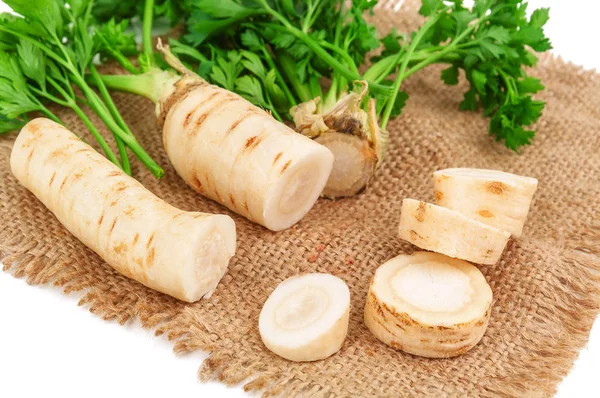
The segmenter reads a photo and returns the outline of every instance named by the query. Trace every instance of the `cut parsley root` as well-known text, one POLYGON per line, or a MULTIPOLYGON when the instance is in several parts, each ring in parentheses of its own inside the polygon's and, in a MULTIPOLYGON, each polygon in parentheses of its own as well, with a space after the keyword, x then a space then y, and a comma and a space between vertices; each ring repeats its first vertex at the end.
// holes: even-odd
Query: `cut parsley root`
POLYGON ((31 191, 57 218, 69 231, 119 272, 151 288, 187 302, 192 302, 210 296, 226 271, 230 258, 234 255, 236 246, 236 231, 234 221, 228 216, 184 211, 174 208, 153 194, 135 180, 128 176, 72 133, 53 121, 39 118, 31 121, 22 129, 15 142, 10 159, 12 172, 21 184, 31 191))
POLYGON ((159 43, 159 48, 164 52, 166 61, 179 72, 182 76, 154 68, 143 74, 129 75, 102 76, 103 82, 109 87, 146 96, 156 102, 158 121, 162 128, 165 150, 177 172, 187 184, 203 195, 222 204, 253 221, 275 231, 286 229, 300 220, 311 208, 324 188, 331 170, 334 159, 330 151, 275 120, 271 115, 234 93, 208 83, 202 78, 186 69, 170 51, 168 47, 159 43))
POLYGON ((365 324, 377 339, 394 348, 415 355, 432 358, 446 358, 458 356, 470 350, 481 340, 487 328, 491 312, 493 293, 482 273, 473 264, 435 253, 417 252, 411 255, 401 255, 390 260, 377 269, 370 286, 364 312, 365 324))
POLYGON ((521 176, 505 172, 494 170, 459 168, 454 168, 437 171, 433 173, 436 202, 438 206, 442 206, 458 212, 470 218, 499 229, 509 232, 514 237, 520 237, 531 205, 532 199, 538 185, 538 180, 534 178, 521 176))
POLYGON ((399 229, 399 237, 423 249, 433 251, 457 258, 482 264, 497 264, 510 238, 510 233, 483 223, 464 215, 459 212, 443 207, 411 199, 404 199, 402 205, 399 229))
POLYGON ((349 323, 350 303, 350 292, 345 282, 341 279, 329 274, 314 273, 292 277, 284 281, 274 290, 265 303, 259 317, 259 331, 263 342, 267 348, 276 354, 286 359, 297 362, 314 361, 324 359, 334 354, 340 350, 346 337, 349 323))
POLYGON ((374 98, 368 100, 368 112, 362 109, 361 104, 367 92, 366 83, 361 93, 348 93, 330 109, 319 113, 319 100, 310 100, 292 108, 290 112, 298 131, 330 149, 334 155, 335 159, 333 169, 322 194, 326 197, 333 199, 357 194, 367 186, 377 168, 381 163, 387 150, 388 138, 387 132, 378 127, 374 98))

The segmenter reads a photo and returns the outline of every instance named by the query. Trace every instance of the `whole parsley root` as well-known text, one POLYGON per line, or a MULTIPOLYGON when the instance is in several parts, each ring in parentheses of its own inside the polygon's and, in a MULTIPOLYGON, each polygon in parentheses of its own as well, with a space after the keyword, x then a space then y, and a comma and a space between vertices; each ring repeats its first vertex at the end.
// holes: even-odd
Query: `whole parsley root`
MULTIPOLYGON (((214 63, 206 74, 220 84, 222 67, 220 59, 210 58, 210 54, 239 54, 242 60, 250 50, 255 56, 237 69, 230 80, 253 79, 252 91, 246 85, 234 84, 230 86, 259 105, 272 108, 283 118, 293 121, 298 131, 328 146, 336 156, 336 162, 324 194, 330 197, 349 196, 361 191, 369 182, 387 152, 387 123, 400 114, 409 94, 401 90, 402 82, 411 75, 432 64, 447 64, 441 76, 445 84, 457 84, 461 68, 470 85, 461 104, 463 110, 484 109, 484 115, 490 117, 489 133, 513 150, 530 143, 536 132, 527 128, 539 118, 545 104, 531 97, 543 87, 538 79, 528 76, 524 68, 535 65, 537 59, 532 51, 542 52, 552 48, 542 29, 548 18, 548 9, 535 10, 529 19, 526 15, 527 3, 522 1, 478 0, 472 9, 465 8, 462 1, 424 0, 419 12, 428 19, 415 32, 399 33, 395 30, 378 40, 374 26, 365 21, 363 14, 372 10, 377 1, 355 0, 347 8, 344 1, 246 1, 226 0, 227 7, 219 7, 220 0, 193 1, 184 40, 205 55, 206 61, 214 63), (381 50, 364 73, 358 73, 367 62, 367 52, 381 50), (257 70, 267 71, 272 75, 267 86, 257 70), (324 94, 319 83, 324 77, 329 80, 329 89, 324 94)), ((178 42, 177 51, 184 53, 186 48, 178 42)), ((196 58, 202 68, 202 59, 196 58)))
POLYGON ((210 296, 225 273, 236 248, 236 230, 234 220, 226 215, 182 211, 168 204, 118 168, 64 127, 46 118, 37 118, 26 124, 19 134, 12 149, 10 161, 12 171, 17 180, 37 197, 75 237, 99 255, 118 272, 151 288, 187 302, 194 302, 210 296))
POLYGON ((525 0, 477 0, 471 9, 464 6, 463 1, 424 0, 419 11, 427 20, 414 32, 400 33, 395 30, 379 39, 375 27, 364 19, 364 15, 372 12, 378 1, 362 0, 345 1, 339 0, 196 0, 182 3, 186 31, 180 39, 170 41, 173 52, 207 81, 238 93, 256 105, 269 111, 276 119, 293 123, 297 131, 329 147, 337 158, 324 194, 332 198, 354 195, 366 187, 385 156, 388 141, 386 128, 389 121, 400 115, 409 95, 401 89, 404 79, 432 64, 447 65, 440 77, 445 84, 456 85, 463 74, 470 84, 460 108, 464 110, 483 110, 483 115, 490 118, 489 134, 513 150, 530 143, 536 133, 529 127, 540 117, 545 103, 532 97, 544 87, 538 79, 527 75, 526 68, 535 65, 537 58, 534 53, 549 50, 551 46, 542 29, 548 19, 548 9, 538 9, 527 17, 525 0), (367 67, 370 52, 378 53, 367 67))

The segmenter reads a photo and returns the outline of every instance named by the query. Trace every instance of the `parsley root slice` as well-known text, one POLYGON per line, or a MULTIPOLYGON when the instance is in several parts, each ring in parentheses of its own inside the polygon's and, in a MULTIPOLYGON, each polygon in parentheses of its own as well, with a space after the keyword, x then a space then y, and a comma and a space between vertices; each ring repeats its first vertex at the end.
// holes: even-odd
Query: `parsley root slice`
POLYGON ((510 232, 493 227, 466 216, 457 211, 451 210, 443 207, 412 199, 403 199, 399 229, 399 237, 423 249, 433 251, 457 258, 482 264, 496 264, 500 258, 510 238, 510 232))
POLYGON ((187 302, 192 302, 211 295, 225 272, 236 248, 236 231, 234 222, 229 216, 183 211, 171 206, 152 193, 62 126, 48 119, 33 119, 23 127, 15 142, 11 155, 11 169, 18 181, 35 195, 71 233, 99 255, 118 272, 151 288, 187 302))
POLYGON ((390 260, 377 269, 369 289, 364 312, 364 320, 366 325, 376 338, 393 348, 415 355, 432 358, 446 358, 458 356, 470 350, 482 339, 489 322, 493 295, 491 289, 482 273, 473 265, 468 262, 447 257, 438 253, 418 252, 411 255, 401 255, 390 260))
POLYGON ((505 172, 494 170, 459 168, 452 168, 434 172, 433 176, 437 205, 451 209, 490 226, 510 232, 513 237, 520 237, 528 214, 533 197, 538 185, 538 180, 534 178, 521 176, 505 172))
POLYGON ((338 352, 342 346, 347 334, 350 308, 350 293, 347 285, 343 280, 330 274, 318 273, 314 273, 292 277, 284 281, 274 290, 265 303, 259 317, 259 331, 263 342, 267 348, 276 354, 286 359, 297 362, 314 361, 324 359, 338 352))
POLYGON ((299 134, 276 120, 267 112, 253 105, 241 96, 209 83, 183 66, 167 47, 159 44, 167 62, 181 73, 181 77, 173 73, 154 69, 142 75, 103 76, 103 80, 108 87, 141 94, 156 101, 158 120, 163 130, 163 140, 166 152, 177 172, 185 182, 198 192, 257 223, 275 231, 286 229, 302 219, 315 203, 327 182, 334 159, 333 154, 325 147, 299 134))

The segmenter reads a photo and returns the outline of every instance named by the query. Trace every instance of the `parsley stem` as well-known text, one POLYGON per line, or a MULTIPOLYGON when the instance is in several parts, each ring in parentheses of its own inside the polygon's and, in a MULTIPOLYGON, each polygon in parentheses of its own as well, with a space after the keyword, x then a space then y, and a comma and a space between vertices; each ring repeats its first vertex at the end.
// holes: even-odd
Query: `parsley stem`
POLYGON ((397 78, 393 86, 392 94, 388 99, 386 104, 380 125, 382 129, 385 129, 389 120, 392 111, 402 82, 406 79, 405 73, 411 56, 429 29, 436 24, 440 17, 442 15, 452 7, 447 6, 434 16, 429 18, 425 24, 420 28, 415 36, 412 40, 401 63, 397 78))
POLYGON ((313 5, 313 1, 312 0, 308 0, 306 1, 308 9, 307 10, 306 15, 303 20, 302 23, 302 31, 307 34, 310 28, 310 21, 315 8, 313 5))
POLYGON ((266 61, 269 67, 275 71, 277 81, 281 87, 291 107, 297 105, 297 102, 288 86, 276 65, 270 53, 266 47, 262 47, 262 51, 266 61))
POLYGON ((132 74, 138 74, 142 72, 132 64, 133 63, 119 51, 114 50, 108 43, 103 35, 99 31, 95 31, 95 36, 101 40, 105 46, 105 48, 116 61, 125 69, 132 74))
MULTIPOLYGON (((334 57, 327 52, 321 45, 307 34, 294 26, 282 15, 270 7, 266 0, 258 0, 266 12, 281 22, 284 27, 292 34, 302 41, 319 57, 330 66, 338 73, 350 81, 361 80, 360 75, 354 73, 347 67, 341 63, 334 57)), ((374 84, 369 81, 369 87, 372 91, 389 92, 389 87, 383 86, 379 84, 374 84)))
POLYGON ((52 112, 47 108, 44 105, 40 104, 40 108, 39 111, 45 115, 47 117, 57 123, 62 124, 62 121, 52 112))
POLYGON ((4 27, 0 25, 0 30, 13 35, 17 37, 25 40, 33 44, 44 52, 58 63, 67 69, 69 66, 59 55, 43 44, 35 39, 28 36, 4 27))
MULTIPOLYGON (((118 135, 119 137, 151 172, 158 178, 164 176, 164 171, 148 154, 141 146, 133 135, 128 134, 117 124, 96 93, 94 92, 80 75, 74 73, 75 83, 82 91, 90 103, 91 108, 95 111, 112 133, 118 135)), ((134 78, 142 75, 132 75, 130 76, 123 76, 127 78, 134 78)))
POLYGON ((143 19, 142 34, 142 43, 143 53, 147 58, 150 62, 151 66, 155 64, 153 45, 152 36, 153 14, 154 4, 154 0, 145 0, 144 7, 143 19))
POLYGON ((33 86, 30 86, 29 89, 38 95, 46 98, 53 102, 58 104, 64 107, 69 107, 70 105, 69 103, 58 98, 51 94, 46 91, 41 90, 33 86))
POLYGON ((479 26, 487 21, 494 14, 490 14, 486 16, 481 18, 477 22, 472 24, 468 28, 455 38, 452 41, 452 42, 445 46, 439 51, 434 53, 420 62, 409 70, 405 77, 409 76, 421 69, 439 60, 457 48, 461 43, 461 41, 473 33, 479 26))
POLYGON ((506 104, 510 102, 513 98, 515 94, 518 90, 515 84, 514 79, 511 79, 502 69, 498 68, 498 72, 504 81, 506 86, 507 94, 504 104, 506 104))
POLYGON ((68 104, 68 107, 72 109, 80 118, 98 142, 110 161, 120 167, 121 165, 113 152, 108 145, 104 138, 77 104, 75 101, 54 79, 48 76, 47 79, 50 84, 56 89, 58 93, 62 95, 65 100, 68 104))
POLYGON ((323 41, 322 41, 318 43, 325 48, 327 48, 335 52, 342 57, 343 60, 347 62, 348 67, 350 67, 353 73, 359 77, 360 73, 354 61, 347 51, 345 51, 338 47, 327 42, 323 41))
POLYGON ((67 62, 65 63, 67 68, 71 70, 74 69, 74 65, 62 42, 55 33, 54 34, 53 32, 52 37, 55 41, 58 48, 59 48, 67 62))
MULTIPOLYGON (((115 119, 118 125, 127 133, 133 137, 133 134, 123 119, 109 93, 106 87, 103 83, 97 70, 94 64, 90 63, 89 67, 92 77, 96 83, 98 89, 105 102, 106 106, 114 119, 115 119)), ((129 175, 131 175, 131 168, 127 153, 127 149, 118 135, 115 135, 115 139, 123 167, 124 172, 129 175)))
POLYGON ((304 102, 313 99, 309 88, 301 82, 297 75, 295 67, 295 62, 288 54, 283 53, 278 56, 277 60, 283 72, 298 96, 300 102, 304 102))
POLYGON ((150 71, 135 75, 101 75, 102 82, 109 88, 142 96, 151 100, 152 102, 157 103, 165 88, 170 84, 173 84, 181 77, 173 72, 165 71, 153 67, 150 71))
POLYGON ((344 9, 345 1, 341 1, 339 7, 338 18, 336 22, 336 24, 334 36, 334 46, 339 47, 344 19, 345 17, 345 13, 344 9))

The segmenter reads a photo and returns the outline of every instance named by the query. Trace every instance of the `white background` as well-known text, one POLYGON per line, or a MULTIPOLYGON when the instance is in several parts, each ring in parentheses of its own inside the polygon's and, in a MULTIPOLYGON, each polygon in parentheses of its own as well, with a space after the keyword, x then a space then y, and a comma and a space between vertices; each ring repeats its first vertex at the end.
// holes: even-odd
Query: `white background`
MULTIPOLYGON (((245 393, 239 388, 228 388, 216 383, 198 383, 196 376, 197 369, 206 355, 201 353, 178 357, 172 353, 170 344, 163 338, 157 338, 136 324, 125 327, 103 321, 77 305, 78 297, 62 295, 59 289, 39 286, 33 287, 0 271, 0 396, 8 398, 55 396, 81 398, 136 396, 155 397, 245 397, 245 393)), ((530 8, 551 7, 551 19, 547 27, 547 32, 553 43, 556 53, 575 63, 600 70, 600 58, 598 42, 598 7, 595 0, 529 0, 530 8)), ((560 386, 558 398, 590 398, 599 396, 600 384, 598 373, 600 366, 600 321, 597 321, 587 348, 583 350, 572 372, 560 386)), ((7 8, 0 2, 0 11, 7 8)))

